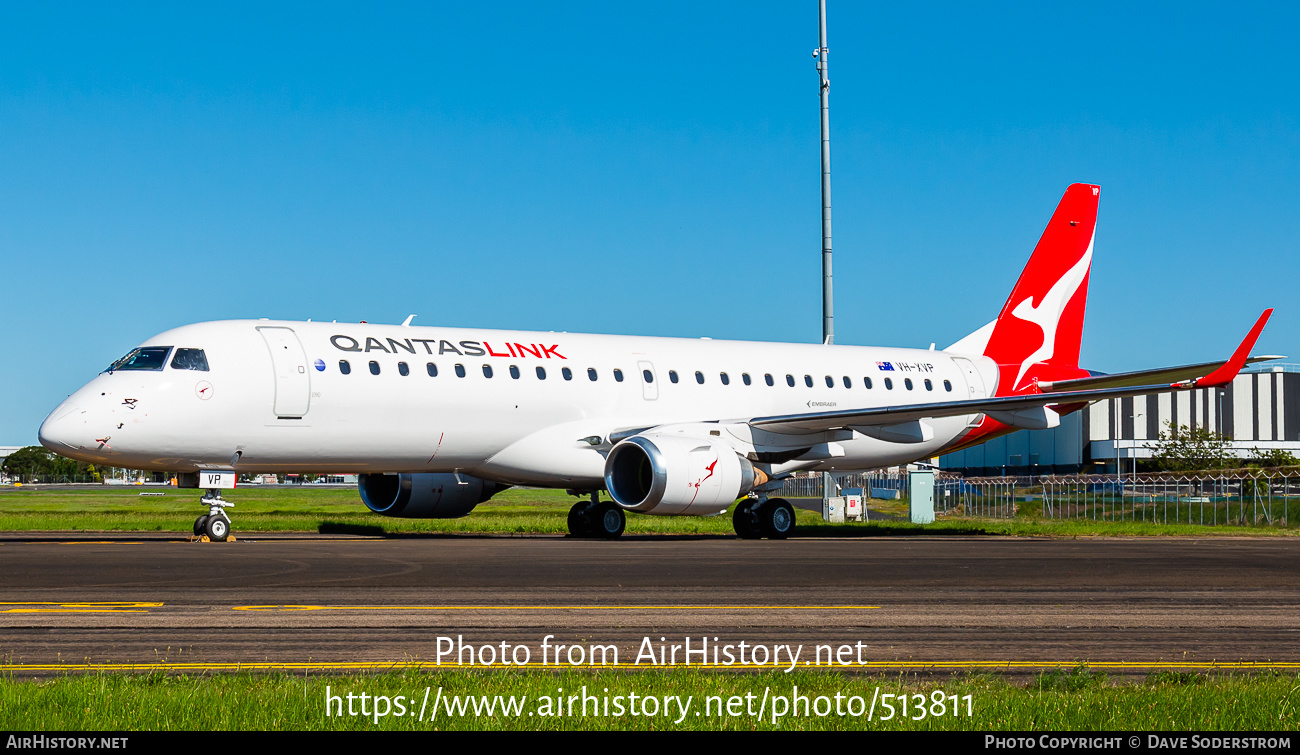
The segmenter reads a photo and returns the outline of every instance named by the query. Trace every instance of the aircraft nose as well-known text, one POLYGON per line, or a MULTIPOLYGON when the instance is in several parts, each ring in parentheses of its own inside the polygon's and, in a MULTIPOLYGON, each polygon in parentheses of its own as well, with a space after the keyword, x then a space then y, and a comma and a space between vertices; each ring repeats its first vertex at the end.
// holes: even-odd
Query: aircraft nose
POLYGON ((61 405, 45 419, 37 433, 40 444, 53 452, 66 454, 69 450, 76 450, 84 447, 85 441, 84 436, 85 422, 80 419, 81 412, 77 406, 61 405))

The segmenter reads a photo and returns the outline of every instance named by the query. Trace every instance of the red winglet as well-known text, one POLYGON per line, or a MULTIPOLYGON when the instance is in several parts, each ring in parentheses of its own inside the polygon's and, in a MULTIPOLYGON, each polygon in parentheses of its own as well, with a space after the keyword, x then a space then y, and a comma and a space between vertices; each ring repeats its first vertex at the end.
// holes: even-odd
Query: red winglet
POLYGON ((1200 388, 1217 386, 1226 384, 1232 381, 1243 366, 1265 325, 1273 311, 1272 307, 1263 312, 1250 332, 1239 346, 1230 359, 1210 374, 1194 381, 1194 387, 1200 388))

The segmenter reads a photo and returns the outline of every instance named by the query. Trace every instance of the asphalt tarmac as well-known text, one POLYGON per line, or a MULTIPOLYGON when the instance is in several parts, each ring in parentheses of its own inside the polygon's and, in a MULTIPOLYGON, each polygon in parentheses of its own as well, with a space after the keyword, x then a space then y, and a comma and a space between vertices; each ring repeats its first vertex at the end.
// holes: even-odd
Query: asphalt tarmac
POLYGON ((1155 669, 1300 668, 1300 538, 1194 538, 1088 539, 918 537, 744 541, 729 537, 629 537, 612 543, 553 536, 485 537, 463 535, 375 538, 242 533, 234 543, 194 543, 173 535, 14 533, 0 536, 0 667, 20 675, 97 668, 191 668, 372 669, 404 664, 481 664, 511 662, 527 657, 530 665, 590 664, 597 645, 614 645, 621 665, 650 666, 646 648, 666 663, 674 645, 731 647, 732 664, 723 655, 685 658, 738 668, 760 666, 756 646, 764 646, 767 665, 855 670, 930 669, 1026 670, 1086 664, 1130 674, 1155 669), (734 660, 748 648, 750 663, 734 660))

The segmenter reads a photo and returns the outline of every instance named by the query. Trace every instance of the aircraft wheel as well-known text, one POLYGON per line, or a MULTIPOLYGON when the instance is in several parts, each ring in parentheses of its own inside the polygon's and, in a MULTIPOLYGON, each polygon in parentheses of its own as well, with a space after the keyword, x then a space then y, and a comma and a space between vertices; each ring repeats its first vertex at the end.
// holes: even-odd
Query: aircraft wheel
POLYGON ((770 539, 785 539, 793 532, 795 524, 795 515, 793 507, 786 501, 782 499, 769 499, 763 507, 758 512, 762 534, 770 539))
POLYGON ((207 515, 202 515, 195 520, 193 527, 193 534, 197 537, 204 535, 206 532, 206 527, 209 516, 207 515))
POLYGON ((211 541, 218 542, 222 542, 226 540, 229 535, 230 522, 224 515, 208 516, 205 528, 206 533, 211 541))
POLYGON ((590 511, 592 504, 587 501, 579 501, 571 507, 567 520, 568 529, 571 536, 578 537, 588 537, 592 535, 593 525, 590 511))
POLYGON ((605 539, 616 539, 623 534, 626 524, 626 517, 623 509, 612 502, 606 501, 593 506, 588 512, 587 517, 589 524, 589 535, 605 539))
POLYGON ((736 506, 733 512, 733 527, 738 537, 745 539, 757 539, 761 537, 758 519, 754 513, 754 500, 741 500, 736 506))

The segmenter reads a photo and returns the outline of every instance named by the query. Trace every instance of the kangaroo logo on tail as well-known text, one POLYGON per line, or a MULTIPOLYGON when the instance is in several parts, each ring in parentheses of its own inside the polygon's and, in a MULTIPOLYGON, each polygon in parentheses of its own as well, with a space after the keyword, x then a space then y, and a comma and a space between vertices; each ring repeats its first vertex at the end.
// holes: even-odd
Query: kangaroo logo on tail
POLYGON ((1078 359, 1085 310, 1100 187, 1076 183, 1068 188, 998 318, 984 352, 998 364, 999 375, 996 396, 1032 392, 1035 379, 1058 379, 1081 375, 1078 359))
POLYGON ((1041 329, 1043 334, 1042 344, 1023 360, 1012 386, 1013 393, 1022 388, 1021 379, 1033 364, 1050 361, 1054 355, 1059 320, 1066 304, 1079 289, 1089 274, 1092 255, 1091 243, 1085 254, 1048 292, 1038 305, 1032 305, 1032 297, 1025 298, 1012 310, 1011 315, 1021 320, 1033 323, 1041 329))

